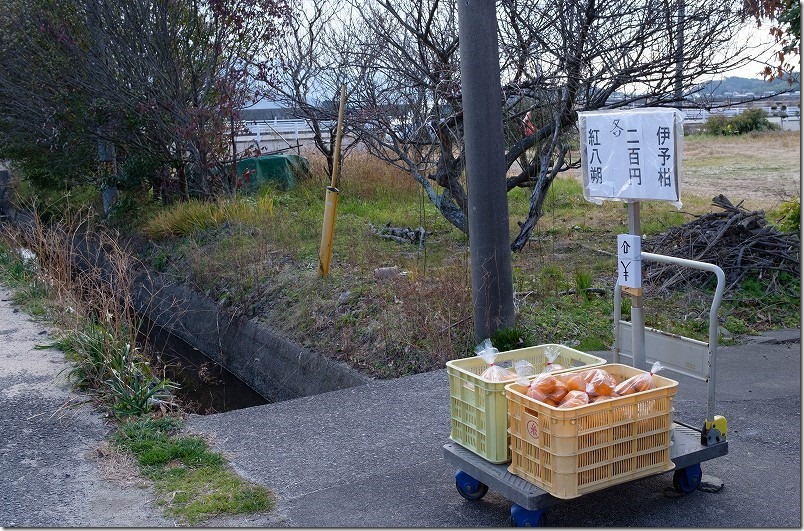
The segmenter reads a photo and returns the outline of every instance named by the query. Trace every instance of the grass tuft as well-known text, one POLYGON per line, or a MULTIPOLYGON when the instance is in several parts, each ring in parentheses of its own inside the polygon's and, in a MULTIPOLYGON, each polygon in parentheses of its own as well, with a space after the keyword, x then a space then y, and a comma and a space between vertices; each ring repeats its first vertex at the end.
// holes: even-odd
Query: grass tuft
POLYGON ((167 512, 179 518, 190 525, 195 525, 209 517, 221 514, 240 514, 271 510, 275 505, 275 499, 270 490, 263 486, 245 481, 229 469, 221 455, 210 450, 206 442, 200 437, 179 434, 183 423, 174 417, 136 419, 121 425, 110 441, 119 449, 130 453, 136 458, 142 472, 147 478, 153 481, 159 503, 165 506, 167 512))
POLYGON ((256 226, 271 218, 274 211, 274 201, 270 193, 271 188, 265 188, 260 195, 255 197, 238 195, 232 198, 211 202, 193 200, 177 203, 163 210, 158 211, 146 222, 142 228, 143 233, 150 238, 159 239, 173 238, 191 235, 200 232, 219 226, 227 222, 234 222, 246 225, 256 226))

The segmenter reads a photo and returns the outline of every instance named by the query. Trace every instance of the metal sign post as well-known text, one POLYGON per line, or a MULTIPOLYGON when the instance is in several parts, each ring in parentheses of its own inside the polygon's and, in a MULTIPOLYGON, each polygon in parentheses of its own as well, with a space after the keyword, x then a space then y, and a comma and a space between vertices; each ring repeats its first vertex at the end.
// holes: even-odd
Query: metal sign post
POLYGON ((641 277, 641 248, 640 200, 670 201, 680 207, 679 179, 683 130, 680 113, 674 109, 638 109, 579 113, 579 129, 581 133, 581 154, 584 183, 584 198, 600 204, 604 200, 617 200, 627 202, 629 233, 618 238, 618 286, 631 297, 631 311, 633 362, 635 368, 646 369, 645 334, 641 277))
POLYGON ((641 269, 641 244, 639 210, 640 205, 638 201, 628 203, 629 223, 629 234, 622 234, 618 236, 618 279, 617 283, 625 293, 631 296, 631 312, 633 356, 633 366, 642 369, 647 369, 645 346, 644 323, 641 269))

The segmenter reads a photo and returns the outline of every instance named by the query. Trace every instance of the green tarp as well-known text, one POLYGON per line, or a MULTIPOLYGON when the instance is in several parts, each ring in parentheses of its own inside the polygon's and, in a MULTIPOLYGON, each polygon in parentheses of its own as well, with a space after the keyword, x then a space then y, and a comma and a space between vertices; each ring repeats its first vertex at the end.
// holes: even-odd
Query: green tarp
POLYGON ((272 182, 285 189, 295 186, 299 181, 310 177, 309 160, 298 155, 286 154, 275 154, 241 159, 237 163, 238 180, 241 184, 241 190, 247 193, 251 192, 266 182, 272 182))

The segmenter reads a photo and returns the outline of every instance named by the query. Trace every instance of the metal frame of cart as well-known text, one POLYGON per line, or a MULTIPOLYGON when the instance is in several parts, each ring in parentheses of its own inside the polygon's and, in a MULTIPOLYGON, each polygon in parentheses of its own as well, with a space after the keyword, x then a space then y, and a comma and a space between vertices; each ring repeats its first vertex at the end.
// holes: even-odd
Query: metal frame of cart
MULTIPOLYGON (((718 326, 717 315, 724 289, 725 277, 721 268, 712 264, 643 252, 641 259, 690 267, 715 273, 717 284, 710 311, 709 342, 703 342, 647 328, 643 339, 645 350, 633 352, 632 345, 633 330, 630 323, 621 320, 621 286, 615 286, 614 295, 614 363, 620 362, 620 357, 631 358, 634 367, 643 368, 646 362, 659 361, 669 370, 708 382, 707 416, 701 429, 674 421, 672 437, 671 458, 676 467, 673 478, 674 489, 686 494, 695 491, 700 483, 702 472, 700 463, 728 454, 727 425, 724 417, 714 415, 718 326), (647 351, 651 352, 651 358, 644 356, 647 351)), ((461 496, 471 501, 480 500, 490 488, 512 501, 511 516, 512 524, 518 526, 542 526, 545 509, 562 501, 533 484, 509 472, 507 463, 493 464, 456 443, 450 442, 443 446, 443 454, 446 461, 456 467, 456 487, 461 496)))

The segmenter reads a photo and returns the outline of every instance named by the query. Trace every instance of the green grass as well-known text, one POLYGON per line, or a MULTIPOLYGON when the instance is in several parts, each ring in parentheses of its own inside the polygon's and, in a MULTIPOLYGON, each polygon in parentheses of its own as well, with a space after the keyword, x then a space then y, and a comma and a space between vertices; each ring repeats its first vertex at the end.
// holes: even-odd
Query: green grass
POLYGON ((166 513, 179 518, 185 523, 194 526, 213 516, 225 514, 241 514, 272 510, 275 505, 274 496, 268 488, 245 481, 229 469, 221 455, 210 450, 206 442, 200 437, 179 434, 183 422, 174 417, 164 417, 156 419, 142 418, 121 425, 111 439, 112 444, 135 457, 144 476, 153 482, 159 504, 164 506, 166 513))
POLYGON ((528 320, 520 316, 521 323, 530 329, 538 344, 554 343, 563 344, 582 351, 599 351, 609 349, 613 341, 613 332, 611 318, 613 310, 613 301, 608 298, 599 297, 579 299, 572 295, 546 297, 539 301, 534 301, 528 310, 528 320))
MULTIPOLYGON (((392 377, 442 367, 445 360, 470 354, 474 345, 468 239, 445 220, 409 176, 361 154, 351 154, 343 163, 330 274, 322 279, 317 273, 326 186, 329 182, 318 159, 310 157, 315 177, 287 190, 264 188, 255 197, 270 197, 271 210, 260 215, 242 198, 214 203, 177 205, 149 213, 145 226, 163 229, 164 239, 150 243, 149 260, 152 267, 194 287, 236 314, 257 318, 303 346, 328 354, 377 377, 392 377), (430 233, 423 248, 382 239, 369 232, 369 224, 380 226, 389 222, 398 227, 423 227, 430 233), (396 265, 405 275, 381 282, 373 277, 375 268, 396 265)), ((616 234, 628 232, 628 206, 613 200, 598 206, 585 201, 579 179, 569 175, 556 178, 544 201, 544 214, 525 249, 512 257, 517 325, 531 332, 537 342, 554 342, 598 350, 610 348, 612 293, 616 262, 616 234)), ((706 303, 695 305, 682 294, 661 294, 648 301, 646 325, 675 333, 706 340, 706 303)), ((722 320, 739 333, 790 322, 796 311, 788 296, 780 301, 767 295, 723 301, 722 320), (765 308, 760 317, 750 315, 753 307, 765 308)), ((664 202, 642 202, 640 211, 642 233, 652 236, 712 210, 708 197, 685 197, 683 212, 664 202)), ((725 147, 747 152, 756 140, 709 137, 684 139, 708 168, 725 147)), ((515 189, 509 193, 510 231, 515 234, 528 209, 529 189, 515 189)), ((788 211, 777 214, 787 222, 798 217, 788 211)), ((625 315, 631 299, 624 297, 625 315)))
MULTIPOLYGON (((289 338, 313 350, 325 352, 377 377, 393 377, 440 367, 445 360, 466 355, 474 346, 467 237, 449 225, 416 188, 404 185, 390 174, 363 168, 360 177, 353 172, 341 183, 330 276, 321 279, 316 273, 323 215, 324 182, 307 181, 290 190, 273 190, 274 217, 257 226, 233 221, 163 243, 154 254, 154 262, 181 280, 193 282, 200 291, 237 312, 263 319, 289 338), (376 226, 386 224, 413 228, 422 225, 431 233, 423 249, 381 239, 369 233, 369 222, 376 226), (374 268, 394 265, 408 274, 396 281, 376 282, 373 277, 374 268)), ((581 184, 573 178, 556 178, 545 202, 545 214, 534 229, 532 241, 513 260, 518 325, 530 332, 538 343, 561 343, 581 349, 606 350, 612 345, 612 278, 617 269, 615 259, 604 252, 616 253, 616 233, 628 232, 626 205, 615 201, 594 206, 583 199, 581 184), (588 288, 603 289, 608 295, 588 294, 588 288)), ((662 296, 646 319, 648 326, 705 340, 707 322, 699 320, 678 297, 662 296)), ((652 236, 691 219, 689 215, 663 203, 645 202, 641 209, 642 232, 652 236)), ((517 189, 509 193, 512 233, 527 209, 529 190, 517 189)), ((698 213, 709 208, 708 201, 685 201, 685 210, 698 213)))
POLYGON ((39 318, 45 318, 50 311, 49 294, 48 284, 37 274, 36 260, 32 258, 25 259, 7 243, 0 239, 0 283, 12 289, 12 301, 32 316, 39 318))

